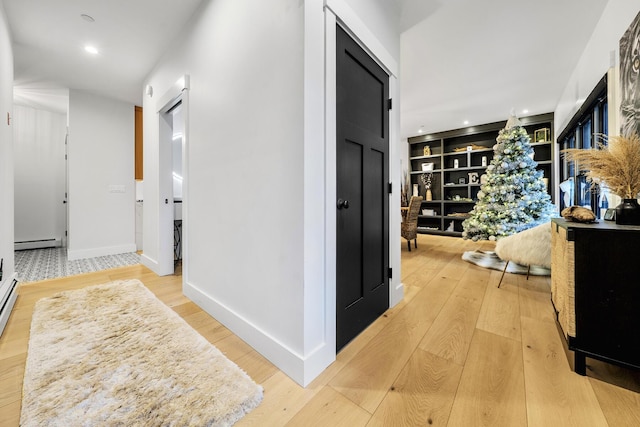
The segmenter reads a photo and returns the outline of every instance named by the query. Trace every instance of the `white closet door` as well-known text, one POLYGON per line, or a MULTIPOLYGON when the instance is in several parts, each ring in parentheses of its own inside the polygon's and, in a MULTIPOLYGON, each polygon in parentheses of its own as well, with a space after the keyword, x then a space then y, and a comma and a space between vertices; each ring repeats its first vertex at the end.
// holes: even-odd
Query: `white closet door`
POLYGON ((66 115, 14 104, 13 124, 14 128, 15 190, 15 241, 19 242, 57 239, 61 241, 65 231, 65 219, 66 207, 63 203, 64 198, 66 169, 65 158, 66 115))

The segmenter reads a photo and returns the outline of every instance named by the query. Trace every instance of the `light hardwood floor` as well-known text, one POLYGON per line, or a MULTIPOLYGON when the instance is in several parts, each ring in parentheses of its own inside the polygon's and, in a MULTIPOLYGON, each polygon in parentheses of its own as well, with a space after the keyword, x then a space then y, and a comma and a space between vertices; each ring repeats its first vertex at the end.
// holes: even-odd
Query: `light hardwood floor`
POLYGON ((571 372, 554 319, 550 299, 548 278, 506 275, 501 288, 496 288, 501 272, 481 268, 460 260, 464 250, 493 249, 490 243, 477 244, 456 238, 420 235, 417 250, 407 251, 405 241, 402 246, 402 279, 405 286, 405 298, 400 304, 389 310, 339 353, 335 362, 306 388, 300 387, 236 336, 181 294, 180 276, 159 277, 140 265, 23 285, 14 311, 0 342, 0 426, 18 426, 22 383, 31 316, 35 301, 60 291, 120 279, 137 278, 265 388, 263 403, 239 422, 239 426, 475 426, 640 426, 640 374, 588 359, 588 377, 583 377, 571 372))

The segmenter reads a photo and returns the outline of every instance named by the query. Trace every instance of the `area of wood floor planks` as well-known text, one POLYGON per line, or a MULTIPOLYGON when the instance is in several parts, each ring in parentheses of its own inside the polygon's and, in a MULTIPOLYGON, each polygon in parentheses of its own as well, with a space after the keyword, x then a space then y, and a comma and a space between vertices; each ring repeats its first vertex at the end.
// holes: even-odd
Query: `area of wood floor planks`
POLYGON ((35 301, 60 291, 121 279, 138 278, 164 302, 265 388, 264 402, 239 422, 239 426, 527 426, 631 427, 640 425, 640 373, 588 359, 588 377, 583 377, 571 372, 555 322, 550 299, 548 277, 530 277, 507 274, 500 289, 496 288, 501 273, 464 262, 460 257, 465 250, 492 250, 492 244, 467 242, 459 238, 419 235, 417 248, 409 252, 402 243, 402 280, 405 286, 405 299, 390 309, 339 353, 336 361, 306 388, 299 386, 226 328, 181 294, 181 276, 158 277, 143 266, 133 266, 21 286, 16 306, 0 342, 0 426, 18 426, 22 383, 32 311, 35 301))

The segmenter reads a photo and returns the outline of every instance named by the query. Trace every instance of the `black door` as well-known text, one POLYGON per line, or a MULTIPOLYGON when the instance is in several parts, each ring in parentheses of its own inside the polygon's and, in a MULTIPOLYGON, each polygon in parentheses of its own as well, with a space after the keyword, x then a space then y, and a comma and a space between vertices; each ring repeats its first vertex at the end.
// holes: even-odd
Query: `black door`
POLYGON ((336 267, 337 329, 336 347, 338 351, 384 312, 389 307, 388 260, 388 116, 388 76, 365 51, 361 49, 342 28, 337 27, 337 220, 337 263, 336 267))

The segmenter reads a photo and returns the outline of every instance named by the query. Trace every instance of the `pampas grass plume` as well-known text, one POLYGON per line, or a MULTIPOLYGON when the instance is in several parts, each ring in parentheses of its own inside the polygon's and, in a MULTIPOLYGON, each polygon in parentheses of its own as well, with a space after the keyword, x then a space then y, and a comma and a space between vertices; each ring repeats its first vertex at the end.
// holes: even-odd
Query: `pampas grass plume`
POLYGON ((602 136, 608 144, 598 143, 598 148, 588 149, 566 149, 561 151, 568 160, 576 162, 582 170, 588 170, 586 177, 593 183, 603 183, 615 194, 624 199, 634 199, 640 192, 640 138, 637 133, 627 136, 614 136, 610 137, 602 136))

